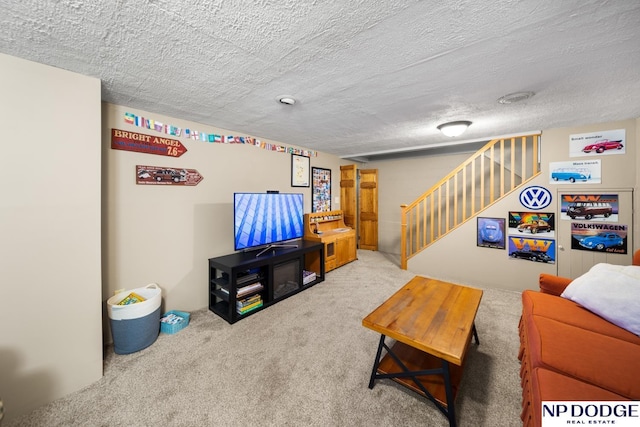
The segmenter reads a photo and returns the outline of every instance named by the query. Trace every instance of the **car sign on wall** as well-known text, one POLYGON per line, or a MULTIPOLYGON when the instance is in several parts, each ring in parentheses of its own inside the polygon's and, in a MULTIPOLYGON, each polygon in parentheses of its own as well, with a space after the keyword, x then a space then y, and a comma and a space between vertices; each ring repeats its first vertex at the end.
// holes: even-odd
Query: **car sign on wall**
POLYGON ((538 210, 543 209, 550 205, 552 200, 552 195, 550 191, 543 187, 539 186, 531 186, 524 189, 520 194, 519 199, 522 205, 529 209, 534 210, 538 210))
POLYGON ((153 185, 174 185, 193 186, 197 185, 203 178, 197 170, 193 169, 177 168, 173 168, 154 166, 136 165, 136 184, 153 185))

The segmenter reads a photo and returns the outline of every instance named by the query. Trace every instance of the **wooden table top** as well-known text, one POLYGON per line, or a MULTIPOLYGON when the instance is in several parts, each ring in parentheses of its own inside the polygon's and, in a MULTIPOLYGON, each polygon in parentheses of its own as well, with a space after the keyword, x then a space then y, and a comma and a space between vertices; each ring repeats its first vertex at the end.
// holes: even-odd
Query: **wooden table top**
POLYGON ((472 335, 473 325, 482 295, 482 290, 418 276, 416 276, 376 309, 363 319, 362 324, 366 327, 415 348, 455 364, 461 366, 472 335))

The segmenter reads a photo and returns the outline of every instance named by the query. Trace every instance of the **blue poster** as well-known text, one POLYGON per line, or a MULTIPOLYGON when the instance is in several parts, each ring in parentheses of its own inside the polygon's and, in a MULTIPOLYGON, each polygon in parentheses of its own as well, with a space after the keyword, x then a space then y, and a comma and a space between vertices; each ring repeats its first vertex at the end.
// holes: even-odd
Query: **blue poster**
POLYGON ((549 239, 539 238, 531 236, 521 237, 513 235, 508 235, 509 247, 509 256, 513 259, 518 259, 527 260, 532 262, 555 263, 556 255, 555 244, 555 240, 549 239))

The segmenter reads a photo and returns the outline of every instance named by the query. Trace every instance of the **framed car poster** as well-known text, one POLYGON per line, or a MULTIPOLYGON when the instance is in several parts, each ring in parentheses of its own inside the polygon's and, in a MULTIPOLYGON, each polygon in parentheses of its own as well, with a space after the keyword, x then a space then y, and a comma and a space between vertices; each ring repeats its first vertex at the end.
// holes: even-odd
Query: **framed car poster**
POLYGON ((600 184, 602 176, 601 173, 601 159, 594 159, 592 160, 562 162, 551 162, 549 165, 550 174, 549 179, 551 184, 600 184))
POLYGON ((477 217, 477 246, 498 249, 506 249, 505 238, 505 224, 506 222, 504 218, 495 218, 477 217))
POLYGON ((553 213, 535 212, 509 212, 508 230, 508 234, 511 235, 536 236, 542 238, 555 238, 555 216, 553 213))
POLYGON ((617 194, 563 194, 561 197, 561 214, 560 216, 562 220, 583 220, 587 221, 592 220, 610 222, 618 222, 619 206, 619 198, 617 194))
POLYGON ((625 129, 619 129, 617 130, 611 130, 579 134, 572 134, 569 139, 570 149, 570 157, 587 156, 614 155, 625 154, 625 147, 626 143, 625 138, 626 134, 625 129))
POLYGON ((577 250, 621 254, 627 254, 628 236, 628 226, 617 224, 575 222, 571 224, 571 248, 577 250))
POLYGON ((512 259, 524 260, 532 262, 548 263, 555 264, 556 257, 555 240, 538 238, 532 236, 522 237, 510 235, 508 237, 508 249, 509 257, 512 259))

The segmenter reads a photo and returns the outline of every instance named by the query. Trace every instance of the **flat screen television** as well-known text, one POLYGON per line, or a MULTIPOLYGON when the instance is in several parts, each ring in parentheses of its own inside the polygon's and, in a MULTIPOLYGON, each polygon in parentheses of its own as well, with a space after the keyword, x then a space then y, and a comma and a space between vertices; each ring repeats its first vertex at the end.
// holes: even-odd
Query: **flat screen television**
POLYGON ((303 238, 303 228, 304 206, 303 194, 299 193, 234 193, 234 247, 236 251, 262 247, 267 247, 290 240, 303 238))

